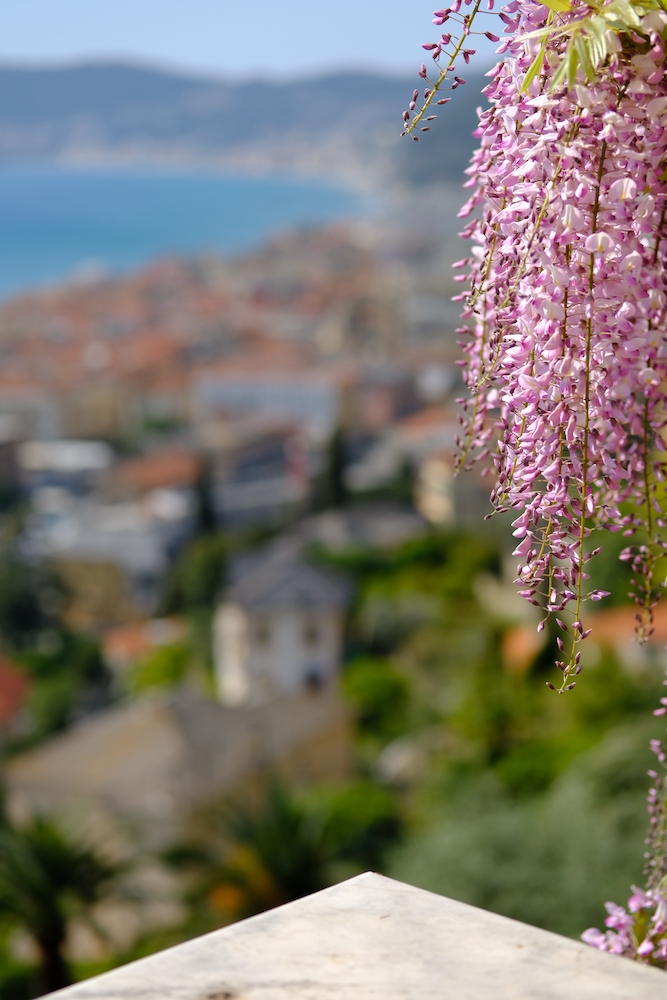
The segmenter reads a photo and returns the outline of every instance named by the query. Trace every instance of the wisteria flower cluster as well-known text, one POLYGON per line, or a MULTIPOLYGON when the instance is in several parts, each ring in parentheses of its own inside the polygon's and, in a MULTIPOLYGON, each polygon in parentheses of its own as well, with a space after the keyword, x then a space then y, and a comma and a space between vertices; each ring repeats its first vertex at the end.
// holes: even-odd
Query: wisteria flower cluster
POLYGON ((646 891, 633 886, 627 909, 612 902, 605 903, 608 915, 604 923, 608 929, 605 933, 596 928, 590 928, 583 933, 582 938, 589 945, 603 951, 643 961, 647 964, 657 965, 663 968, 667 967, 667 900, 664 889, 646 891))
MULTIPOLYGON (((457 278, 470 286, 456 298, 464 303, 461 366, 470 397, 463 399, 458 466, 494 465, 497 476, 490 498, 496 512, 513 511, 519 593, 533 604, 554 616, 559 629, 559 692, 572 689, 582 668, 580 644, 590 632, 582 623, 582 602, 601 600, 607 592, 588 589, 587 562, 601 550, 591 541, 594 530, 620 531, 630 540, 620 557, 632 564, 639 641, 651 635, 653 609, 660 595, 666 550, 667 446, 667 89, 665 51, 667 11, 652 0, 513 0, 499 12, 506 37, 497 52, 505 57, 491 72, 485 93, 490 103, 474 133, 481 141, 468 172, 472 194, 459 215, 468 219, 462 234, 474 244, 470 256, 454 265, 466 271, 457 278)), ((587 929, 582 939, 597 948, 667 969, 667 745, 658 739, 650 742, 663 774, 651 769, 645 861, 646 888, 634 888, 626 908, 608 902, 607 930, 587 929)), ((438 71, 431 81, 423 64, 420 74, 427 84, 420 109, 417 90, 404 117, 404 134, 429 130, 433 103, 447 103, 441 94, 466 82, 455 74, 454 60, 474 53, 467 47, 481 0, 465 15, 459 0, 434 15, 438 27, 454 20, 458 36, 446 29, 438 43, 427 43, 438 71)), ((667 715, 667 696, 653 714, 667 715)))
MULTIPOLYGON (((642 537, 621 555, 633 565, 640 640, 650 635, 653 608, 662 588, 655 569, 666 548, 661 502, 664 489, 667 368, 665 262, 667 254, 667 91, 664 44, 667 14, 656 10, 642 17, 640 33, 606 39, 611 54, 593 87, 579 69, 572 84, 549 91, 549 75, 558 72, 567 38, 543 35, 552 15, 542 3, 515 1, 503 9, 509 38, 501 46, 507 57, 495 67, 485 93, 492 107, 481 113, 476 135, 481 141, 468 172, 472 195, 460 214, 470 218, 463 233, 474 245, 470 258, 457 262, 470 289, 457 297, 464 302, 462 337, 464 379, 471 393, 463 404, 459 462, 465 468, 492 458, 498 477, 490 498, 496 511, 514 511, 518 585, 522 597, 558 616, 560 692, 573 688, 582 666, 580 644, 590 631, 582 624, 582 602, 606 597, 604 590, 587 593, 587 562, 600 550, 588 540, 598 527, 642 537), (526 78, 543 46, 543 72, 526 78)), ((575 19, 586 7, 582 3, 559 17, 575 19)))
MULTIPOLYGON (((652 768, 648 773, 653 782, 648 794, 649 827, 646 839, 644 874, 646 878, 646 889, 633 887, 626 909, 612 902, 606 903, 607 917, 604 924, 609 929, 605 932, 591 927, 582 934, 582 939, 588 944, 600 950, 629 957, 667 970, 667 783, 664 777, 652 768)), ((667 768, 667 748, 662 740, 651 740, 651 749, 656 756, 663 775, 667 768)), ((659 716, 667 714, 667 698, 662 698, 660 707, 653 714, 659 716)))

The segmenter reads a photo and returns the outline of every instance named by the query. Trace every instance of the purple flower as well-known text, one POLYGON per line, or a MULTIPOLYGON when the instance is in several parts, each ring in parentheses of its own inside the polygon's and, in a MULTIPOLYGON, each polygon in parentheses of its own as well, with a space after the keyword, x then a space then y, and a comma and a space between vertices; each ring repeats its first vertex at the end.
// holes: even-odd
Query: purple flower
MULTIPOLYGON (((573 610, 578 626, 568 633, 560 690, 567 689, 579 664, 577 646, 591 631, 581 623, 585 600, 599 601, 609 593, 598 589, 586 594, 589 533, 600 526, 629 535, 645 532, 647 544, 630 546, 620 557, 631 564, 640 612, 640 640, 650 628, 651 610, 661 591, 654 568, 662 551, 662 513, 656 484, 665 478, 664 461, 655 462, 647 482, 643 468, 655 451, 664 450, 662 409, 667 372, 667 292, 664 281, 667 241, 658 231, 667 201, 667 181, 660 166, 667 158, 667 92, 664 51, 659 43, 650 56, 609 63, 595 83, 548 93, 548 77, 560 59, 545 58, 546 86, 537 77, 525 91, 521 87, 535 50, 523 37, 544 22, 545 8, 532 0, 504 8, 501 17, 510 36, 506 59, 493 71, 486 92, 492 110, 479 113, 478 149, 467 172, 472 193, 460 214, 469 220, 462 234, 474 242, 468 274, 464 378, 472 394, 466 408, 459 466, 467 469, 493 455, 498 478, 493 490, 493 507, 526 515, 514 523, 519 588, 529 602, 541 600, 548 611, 573 610), (629 86, 656 71, 648 90, 629 86), (621 513, 628 503, 640 508, 635 516, 621 513), (488 446, 497 434, 500 451, 488 446)), ((587 8, 577 0, 571 12, 561 17, 575 19, 587 8)))
MULTIPOLYGON (((550 614, 556 614, 559 682, 547 687, 570 692, 582 667, 581 644, 590 633, 585 601, 600 602, 609 592, 588 587, 587 563, 600 552, 593 534, 601 527, 629 538, 620 557, 632 570, 640 642, 649 636, 664 577, 660 562, 667 547, 664 484, 667 480, 667 229, 667 63, 663 41, 667 15, 657 9, 643 16, 630 42, 610 30, 606 35, 609 57, 591 83, 580 75, 552 86, 566 44, 561 30, 590 12, 584 0, 573 0, 571 10, 558 14, 559 33, 547 37, 541 72, 525 85, 538 45, 533 32, 545 24, 548 10, 536 0, 511 0, 500 13, 505 39, 497 51, 505 57, 489 74, 485 92, 491 108, 478 111, 478 148, 467 171, 470 197, 459 213, 472 249, 456 267, 468 269, 455 277, 469 285, 455 300, 464 302, 462 374, 470 395, 463 402, 458 468, 487 463, 497 474, 490 498, 496 512, 512 512, 519 595, 545 610, 538 632, 550 614)), ((649 828, 645 844, 645 889, 634 886, 626 908, 608 902, 605 931, 589 927, 582 938, 593 947, 667 969, 667 746, 656 738, 649 744, 662 771, 650 771, 654 784, 648 794, 649 828)), ((452 19, 460 28, 455 44, 467 63, 473 52, 462 47, 476 11, 452 19)), ((446 82, 453 90, 463 83, 450 60, 426 101, 446 82)), ((667 715, 667 698, 662 698, 653 715, 667 715)), ((458 1, 435 17, 459 13, 458 1)), ((425 106, 408 127, 412 130, 426 113, 425 106)))
POLYGON ((607 939, 605 934, 596 928, 590 928, 583 932, 581 936, 583 941, 587 944, 601 950, 606 950, 607 939))

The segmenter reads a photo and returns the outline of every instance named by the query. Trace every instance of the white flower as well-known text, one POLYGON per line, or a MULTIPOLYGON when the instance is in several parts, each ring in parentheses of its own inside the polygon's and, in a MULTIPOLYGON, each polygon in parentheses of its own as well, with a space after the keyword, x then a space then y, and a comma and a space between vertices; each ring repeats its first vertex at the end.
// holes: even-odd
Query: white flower
POLYGON ((645 110, 650 117, 656 117, 662 114, 667 108, 667 97, 661 96, 660 97, 656 97, 647 103, 645 110))
POLYGON ((554 301, 551 299, 543 299, 540 303, 540 312, 545 318, 554 320, 563 320, 565 315, 563 307, 559 302, 554 301))
POLYGON ((664 11, 658 10, 653 10, 642 18, 641 23, 642 30, 647 34, 653 31, 661 33, 667 25, 667 15, 664 11))
POLYGON ((641 94, 649 94, 653 92, 653 88, 639 76, 633 78, 627 88, 627 93, 632 95, 641 94))
POLYGON ((575 231, 580 231, 584 226, 584 216, 582 212, 572 205, 569 204, 564 206, 563 218, 566 228, 575 231))
POLYGON ((602 252, 606 252, 612 245, 612 241, 610 236, 604 232, 597 232, 590 235, 587 239, 585 244, 585 248, 589 253, 602 252))
POLYGON ((621 264, 621 271, 632 274, 636 274, 641 270, 642 260, 641 254, 637 251, 633 251, 622 259, 621 264))
POLYGON ((588 87, 581 85, 576 85, 575 89, 580 106, 587 108, 592 108, 596 102, 594 95, 589 89, 588 87))
POLYGON ((608 53, 616 53, 622 51, 622 44, 616 33, 611 29, 607 29, 604 34, 604 35, 608 53))
POLYGON ((660 376, 654 369, 646 368, 639 373, 638 378, 641 384, 655 386, 660 384, 661 380, 660 376))
MULTIPOLYGON (((650 56, 642 54, 637 54, 630 60, 637 73, 646 78, 656 71, 656 63, 650 56)), ((630 86, 629 90, 633 89, 630 86)))
POLYGON ((631 200, 636 197, 637 189, 636 182, 631 178, 624 178, 616 181, 612 184, 609 190, 609 196, 612 200, 619 201, 631 200))
POLYGON ((653 197, 647 194, 639 200, 635 212, 635 217, 639 219, 647 218, 652 215, 655 209, 655 202, 653 197))

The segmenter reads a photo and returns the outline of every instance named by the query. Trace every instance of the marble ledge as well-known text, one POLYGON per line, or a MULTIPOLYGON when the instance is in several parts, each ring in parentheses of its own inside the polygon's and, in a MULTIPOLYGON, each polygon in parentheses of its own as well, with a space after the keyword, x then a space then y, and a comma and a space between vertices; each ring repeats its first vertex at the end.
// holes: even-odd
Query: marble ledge
POLYGON ((53 1000, 206 1000, 413 1000, 627 1000, 667 1000, 667 974, 589 948, 583 944, 369 872, 315 894, 50 995, 53 1000))

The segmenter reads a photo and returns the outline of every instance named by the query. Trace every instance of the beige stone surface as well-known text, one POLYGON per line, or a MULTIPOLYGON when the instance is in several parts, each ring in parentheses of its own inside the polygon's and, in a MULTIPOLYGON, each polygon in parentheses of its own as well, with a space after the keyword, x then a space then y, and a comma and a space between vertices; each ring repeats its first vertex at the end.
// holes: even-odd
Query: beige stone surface
POLYGON ((355 1000, 639 1000, 667 998, 667 974, 595 951, 582 944, 368 872, 337 886, 52 995, 59 1000, 329 1000, 334 997, 355 1000))

